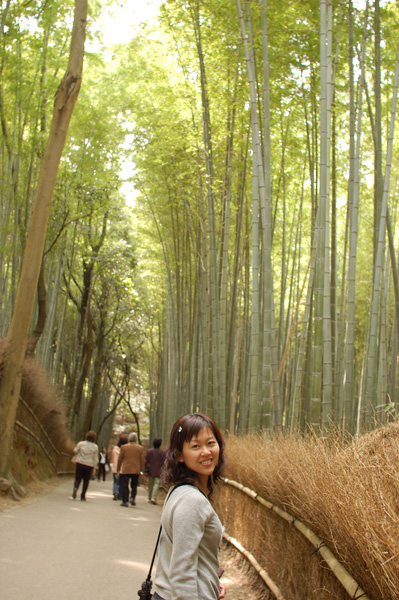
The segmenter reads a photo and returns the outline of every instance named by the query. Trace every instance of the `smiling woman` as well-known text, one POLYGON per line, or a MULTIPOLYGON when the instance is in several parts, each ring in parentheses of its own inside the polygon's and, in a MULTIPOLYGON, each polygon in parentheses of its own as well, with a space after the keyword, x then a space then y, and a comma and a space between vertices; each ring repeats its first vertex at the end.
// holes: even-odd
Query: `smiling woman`
POLYGON ((154 600, 198 599, 205 598, 217 600, 225 596, 225 588, 219 583, 219 549, 222 533, 222 526, 218 517, 209 500, 212 491, 213 483, 217 481, 225 464, 225 442, 215 422, 208 416, 198 413, 186 415, 177 420, 172 428, 163 471, 164 485, 170 489, 164 504, 157 570, 156 574, 154 600))
POLYGON ((167 489, 177 484, 185 483, 201 487, 201 481, 196 470, 192 468, 192 463, 187 464, 183 455, 185 450, 188 458, 188 451, 201 454, 202 461, 204 458, 202 445, 202 452, 195 450, 196 446, 201 447, 200 442, 204 443, 204 435, 207 448, 212 448, 216 442, 218 449, 218 460, 212 462, 212 467, 206 475, 205 487, 202 491, 211 496, 213 484, 219 479, 221 471, 226 465, 225 451, 225 443, 223 437, 216 424, 209 416, 199 413, 185 415, 177 420, 172 428, 162 475, 164 484, 167 489))
POLYGON ((189 441, 184 441, 182 451, 179 456, 179 462, 184 464, 190 470, 195 473, 198 480, 198 485, 203 492, 206 493, 209 479, 219 461, 220 448, 217 440, 210 427, 204 426, 202 430, 189 441))

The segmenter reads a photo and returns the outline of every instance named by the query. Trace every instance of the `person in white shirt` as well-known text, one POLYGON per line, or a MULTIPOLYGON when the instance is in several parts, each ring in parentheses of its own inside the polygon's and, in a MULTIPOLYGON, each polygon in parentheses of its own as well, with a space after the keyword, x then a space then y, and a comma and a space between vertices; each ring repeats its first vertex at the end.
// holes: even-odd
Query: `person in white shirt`
POLYGON ((98 466, 97 479, 99 482, 101 479, 104 481, 106 480, 106 476, 107 468, 109 471, 108 456, 107 450, 104 446, 102 450, 100 453, 98 466))
POLYGON ((83 485, 80 499, 85 502, 86 498, 86 494, 91 477, 95 475, 98 462, 99 450, 96 443, 97 436, 95 432, 91 430, 86 434, 86 438, 84 441, 80 441, 74 448, 76 467, 75 478, 72 496, 75 500, 76 498, 78 489, 83 478, 83 485))

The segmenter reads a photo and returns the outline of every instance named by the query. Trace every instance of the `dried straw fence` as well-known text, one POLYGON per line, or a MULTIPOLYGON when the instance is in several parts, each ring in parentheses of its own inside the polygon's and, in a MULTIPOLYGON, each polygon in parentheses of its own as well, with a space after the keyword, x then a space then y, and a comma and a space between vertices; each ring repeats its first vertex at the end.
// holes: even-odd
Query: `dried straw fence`
POLYGON ((361 590, 374 600, 399 600, 399 422, 393 422, 354 438, 332 427, 319 435, 303 435, 286 433, 231 436, 227 439, 228 466, 225 476, 256 492, 249 495, 236 487, 227 484, 216 486, 215 497, 217 508, 228 534, 239 541, 265 570, 286 599, 345 600, 352 598, 365 598, 361 590), (328 556, 327 547, 352 577, 356 583, 347 590, 333 572, 341 571, 328 556))
MULTIPOLYGON (((319 562, 319 582, 314 590, 319 598, 324 598, 323 592, 327 592, 325 597, 371 600, 360 586, 339 562, 324 542, 306 525, 286 511, 261 497, 254 491, 231 479, 223 478, 226 485, 222 493, 225 499, 219 498, 219 509, 224 506, 224 520, 227 527, 238 531, 238 523, 250 525, 247 531, 241 531, 239 535, 246 537, 250 548, 256 548, 256 541, 259 536, 263 547, 267 540, 266 531, 263 527, 270 516, 266 514, 269 510, 274 515, 278 516, 281 524, 285 521, 286 532, 279 527, 280 535, 274 532, 270 539, 274 545, 283 532, 286 543, 294 527, 313 546, 312 550, 308 549, 305 553, 301 552, 304 561, 312 574, 308 581, 312 580, 314 586, 314 563, 319 562), (342 586, 341 594, 337 596, 332 589, 336 584, 333 578, 329 585, 326 575, 329 571, 342 586), (238 520, 230 515, 238 512, 233 510, 234 504, 242 516, 238 520), (253 503, 248 498, 262 506, 260 507, 253 503), (258 535, 263 530, 266 536, 258 535), (237 497, 236 490, 242 494, 237 497)), ((281 600, 293 596, 285 596, 283 590, 287 587, 280 581, 278 585, 266 569, 260 565, 253 554, 238 541, 225 532, 223 537, 240 552, 245 556, 271 593, 271 597, 281 600)), ((271 560, 271 571, 277 562, 280 573, 284 573, 285 580, 287 571, 286 560, 282 562, 271 560)), ((304 591, 302 585, 297 597, 302 599, 312 597, 314 593, 310 595, 310 590, 304 591)), ((268 527, 269 535, 276 524, 272 515, 268 527)), ((298 550, 300 545, 294 542, 290 546, 298 550)), ((303 573, 307 566, 303 565, 299 572, 303 573)), ((293 584, 295 576, 291 571, 291 578, 293 584)), ((273 575, 279 580, 284 578, 280 576, 273 575)), ((295 562, 300 558, 296 557, 295 562)))
POLYGON ((26 402, 20 397, 15 425, 16 430, 26 436, 39 446, 41 451, 50 464, 55 474, 60 475, 68 474, 73 472, 71 464, 71 455, 57 449, 50 438, 35 414, 26 402))

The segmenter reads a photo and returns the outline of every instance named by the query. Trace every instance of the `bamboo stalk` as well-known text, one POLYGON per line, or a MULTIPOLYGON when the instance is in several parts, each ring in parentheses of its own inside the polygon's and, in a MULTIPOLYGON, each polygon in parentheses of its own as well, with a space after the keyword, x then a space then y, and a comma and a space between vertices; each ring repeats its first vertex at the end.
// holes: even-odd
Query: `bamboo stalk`
POLYGON ((273 511, 301 532, 312 544, 316 548, 316 552, 321 555, 336 577, 340 582, 353 600, 362 599, 367 600, 371 600, 349 573, 339 562, 331 551, 319 537, 306 525, 289 513, 269 501, 262 498, 254 491, 236 481, 226 478, 222 478, 226 484, 238 489, 260 503, 268 509, 273 511))
POLYGON ((236 539, 231 537, 225 531, 223 534, 223 538, 227 540, 231 544, 241 553, 245 556, 255 569, 259 575, 278 600, 285 600, 281 592, 278 587, 273 581, 270 577, 266 570, 258 563, 254 556, 239 543, 236 539))

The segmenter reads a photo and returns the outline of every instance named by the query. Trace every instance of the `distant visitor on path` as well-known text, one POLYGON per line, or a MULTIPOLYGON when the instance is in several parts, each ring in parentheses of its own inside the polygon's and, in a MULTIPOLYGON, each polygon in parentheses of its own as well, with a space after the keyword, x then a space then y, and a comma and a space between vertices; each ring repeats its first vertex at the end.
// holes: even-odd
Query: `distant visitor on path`
POLYGON ((102 479, 104 482, 106 479, 106 473, 109 469, 108 456, 107 450, 104 446, 102 450, 100 453, 98 467, 98 476, 97 478, 99 482, 102 479))
POLYGON ((135 500, 137 491, 137 487, 140 473, 144 472, 145 461, 144 448, 137 443, 137 434, 132 432, 129 436, 129 443, 125 445, 121 446, 118 459, 117 470, 120 476, 120 493, 122 500, 121 506, 125 507, 129 507, 129 480, 131 485, 130 498, 130 504, 133 506, 137 505, 135 500))
POLYGON ((219 546, 223 530, 222 525, 210 501, 214 483, 219 479, 221 471, 225 465, 225 443, 215 421, 202 413, 184 415, 172 427, 169 443, 166 450, 166 458, 162 472, 162 482, 169 490, 162 513, 162 527, 158 550, 158 560, 154 585, 153 600, 171 600, 175 598, 217 600, 224 597, 226 590, 219 582, 219 546))
POLYGON ((157 504, 156 501, 160 483, 161 470, 165 460, 166 452, 160 448, 162 442, 162 438, 155 438, 153 442, 153 448, 148 449, 145 458, 145 470, 148 474, 148 500, 153 504, 157 504))
POLYGON ((83 478, 83 485, 80 499, 85 502, 86 498, 86 494, 89 484, 90 478, 95 476, 99 453, 99 448, 95 442, 97 437, 95 431, 89 431, 86 435, 86 440, 79 442, 74 449, 76 466, 75 480, 73 490, 72 497, 76 499, 78 488, 83 478))
POLYGON ((111 455, 111 468, 113 476, 113 500, 118 500, 122 497, 120 495, 119 482, 119 475, 117 471, 118 460, 121 446, 128 443, 128 436, 125 434, 120 434, 117 444, 113 447, 111 455))

